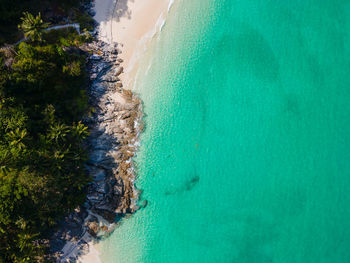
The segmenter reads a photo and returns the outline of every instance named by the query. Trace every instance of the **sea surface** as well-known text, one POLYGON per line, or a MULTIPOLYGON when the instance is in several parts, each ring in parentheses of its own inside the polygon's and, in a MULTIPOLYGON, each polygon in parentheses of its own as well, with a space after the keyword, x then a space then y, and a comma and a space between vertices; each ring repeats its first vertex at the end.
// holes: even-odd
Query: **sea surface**
POLYGON ((141 146, 136 160, 138 176, 136 184, 143 192, 140 203, 147 199, 148 205, 129 218, 123 219, 118 229, 106 240, 102 242, 100 249, 103 263, 217 263, 225 262, 244 263, 350 263, 350 0, 176 0, 161 33, 154 38, 152 46, 144 57, 135 88, 144 102, 146 128, 141 139, 141 146))

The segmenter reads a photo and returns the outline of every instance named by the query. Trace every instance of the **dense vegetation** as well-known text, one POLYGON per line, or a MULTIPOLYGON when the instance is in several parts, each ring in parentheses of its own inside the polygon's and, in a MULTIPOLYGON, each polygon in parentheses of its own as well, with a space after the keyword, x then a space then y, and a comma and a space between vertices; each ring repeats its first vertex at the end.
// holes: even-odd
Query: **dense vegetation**
POLYGON ((33 14, 37 14, 40 12, 45 20, 52 23, 52 24, 61 23, 69 16, 69 19, 80 23, 82 27, 92 30, 93 19, 80 9, 80 2, 89 2, 92 0, 0 0, 0 45, 7 43, 13 43, 21 39, 22 33, 17 30, 17 25, 21 23, 20 19, 25 11, 33 14))
MULTIPOLYGON (((85 71, 86 56, 78 47, 87 40, 85 36, 79 36, 74 29, 42 32, 46 25, 39 16, 35 17, 25 13, 20 27, 29 38, 17 46, 1 48, 0 61, 0 262, 33 262, 42 261, 45 250, 40 241, 47 230, 54 225, 63 215, 84 201, 84 190, 89 180, 85 174, 83 165, 87 156, 81 143, 87 135, 87 128, 79 121, 87 108, 87 97, 85 93, 87 78, 85 71)), ((30 1, 12 1, 4 1, 10 4, 30 1)))

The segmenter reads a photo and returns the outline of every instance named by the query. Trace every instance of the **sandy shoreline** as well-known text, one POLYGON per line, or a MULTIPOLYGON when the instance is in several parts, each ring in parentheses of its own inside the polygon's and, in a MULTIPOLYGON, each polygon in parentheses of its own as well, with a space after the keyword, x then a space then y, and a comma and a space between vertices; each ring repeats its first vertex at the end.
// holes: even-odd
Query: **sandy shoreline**
MULTIPOLYGON (((98 32, 98 38, 103 41, 111 44, 118 43, 119 57, 123 59, 122 65, 124 69, 124 73, 119 76, 123 83, 124 88, 128 89, 132 89, 137 69, 139 65, 138 60, 147 49, 152 39, 161 29, 164 24, 168 12, 174 0, 95 0, 95 5, 94 10, 96 11, 95 20, 99 23, 98 32)), ((97 246, 92 241, 88 243, 88 249, 78 260, 78 262, 87 263, 101 263, 100 256, 97 246)))
POLYGON ((101 263, 100 256, 100 254, 96 246, 98 245, 95 245, 91 242, 89 245, 89 251, 85 254, 80 257, 77 262, 82 263, 101 263))
POLYGON ((95 7, 96 15, 94 17, 99 24, 99 38, 108 43, 118 43, 118 48, 121 52, 120 56, 123 60, 124 73, 120 77, 125 88, 132 89, 134 79, 139 64, 138 62, 140 57, 147 49, 152 39, 161 29, 165 22, 167 15, 174 0, 95 0, 95 7))

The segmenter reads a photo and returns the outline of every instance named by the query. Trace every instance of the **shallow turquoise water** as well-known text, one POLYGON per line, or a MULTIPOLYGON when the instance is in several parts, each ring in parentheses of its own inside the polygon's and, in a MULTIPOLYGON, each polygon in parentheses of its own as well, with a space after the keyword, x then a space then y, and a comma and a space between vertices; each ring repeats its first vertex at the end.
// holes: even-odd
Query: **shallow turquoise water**
POLYGON ((271 0, 177 0, 162 32, 153 43, 152 53, 145 57, 136 88, 144 101, 147 127, 142 137, 142 145, 137 158, 138 174, 137 186, 144 191, 142 198, 149 201, 148 206, 123 222, 110 238, 103 242, 101 249, 103 263, 178 262, 297 263, 339 263, 350 262, 350 56, 350 0, 295 0, 291 1, 271 0))

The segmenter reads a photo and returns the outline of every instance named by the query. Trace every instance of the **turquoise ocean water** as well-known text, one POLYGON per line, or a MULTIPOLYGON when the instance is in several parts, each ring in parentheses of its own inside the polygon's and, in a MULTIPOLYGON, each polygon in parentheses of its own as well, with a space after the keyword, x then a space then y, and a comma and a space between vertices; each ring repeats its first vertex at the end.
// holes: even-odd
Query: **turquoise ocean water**
POLYGON ((102 263, 188 263, 194 262, 207 263, 226 262, 249 263, 343 263, 350 262, 350 9, 350 0, 176 0, 161 34, 157 36, 141 67, 136 89, 145 103, 146 129, 142 136, 142 144, 136 160, 138 174, 137 187, 143 190, 142 199, 148 200, 148 206, 122 222, 120 227, 101 246, 102 263))

